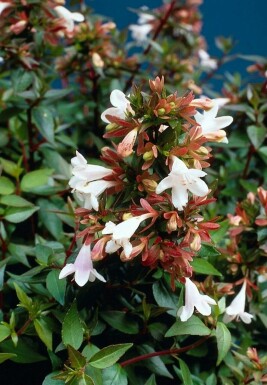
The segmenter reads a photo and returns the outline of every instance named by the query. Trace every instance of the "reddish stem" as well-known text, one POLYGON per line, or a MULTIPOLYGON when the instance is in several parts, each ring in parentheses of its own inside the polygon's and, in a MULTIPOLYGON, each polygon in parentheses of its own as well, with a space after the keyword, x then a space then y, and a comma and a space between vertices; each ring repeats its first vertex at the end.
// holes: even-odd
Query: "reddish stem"
POLYGON ((157 356, 170 355, 182 353, 195 348, 205 342, 210 336, 206 336, 192 344, 181 348, 171 349, 154 352, 135 357, 131 359, 124 361, 119 364, 123 367, 132 364, 157 356))
POLYGON ((18 330, 17 335, 18 336, 22 335, 26 330, 31 323, 33 321, 30 319, 28 319, 22 327, 18 330))

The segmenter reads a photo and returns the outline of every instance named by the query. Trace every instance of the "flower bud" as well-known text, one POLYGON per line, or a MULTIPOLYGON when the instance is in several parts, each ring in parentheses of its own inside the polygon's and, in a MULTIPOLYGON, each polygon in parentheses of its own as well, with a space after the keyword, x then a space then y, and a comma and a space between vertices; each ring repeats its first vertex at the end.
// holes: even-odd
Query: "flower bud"
POLYGON ((149 179, 144 179, 142 182, 144 187, 146 191, 146 192, 150 193, 154 193, 156 189, 158 184, 157 183, 156 181, 149 179))
POLYGON ((131 213, 124 213, 122 217, 123 222, 124 221, 133 217, 131 213))
POLYGON ((157 110, 158 116, 163 116, 166 112, 167 111, 163 108, 160 108, 157 110))
POLYGON ((153 159, 154 157, 153 151, 152 150, 145 152, 143 155, 143 160, 145 161, 149 161, 153 159))
POLYGON ((201 239, 199 234, 197 232, 194 236, 193 240, 190 244, 190 248, 194 251, 199 251, 201 247, 201 239))

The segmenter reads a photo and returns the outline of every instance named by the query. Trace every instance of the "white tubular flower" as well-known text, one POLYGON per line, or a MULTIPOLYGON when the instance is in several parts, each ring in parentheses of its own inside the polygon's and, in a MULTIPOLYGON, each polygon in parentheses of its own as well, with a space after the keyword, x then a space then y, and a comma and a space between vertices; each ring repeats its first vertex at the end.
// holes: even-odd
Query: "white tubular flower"
POLYGON ((225 310, 225 314, 223 320, 226 323, 230 322, 233 320, 239 320, 240 317, 242 321, 247 324, 251 323, 251 321, 253 317, 253 315, 246 312, 245 312, 246 290, 246 282, 245 280, 240 291, 230 304, 225 310))
POLYGON ((105 227, 102 232, 104 234, 112 234, 112 239, 107 242, 105 251, 110 254, 115 252, 121 247, 123 247, 126 258, 130 257, 133 247, 130 242, 130 238, 131 238, 142 221, 152 216, 149 214, 144 214, 139 216, 133 217, 122 222, 117 225, 110 221, 106 223, 105 227))
POLYGON ((168 176, 161 181, 158 185, 156 189, 156 194, 159 194, 168 188, 172 188, 172 202, 175 207, 179 210, 183 210, 183 207, 187 204, 188 200, 188 190, 195 195, 202 197, 208 194, 209 189, 205 182, 200 179, 200 177, 204 177, 206 173, 200 170, 194 169, 188 169, 186 165, 178 158, 172 155, 173 163, 171 171, 168 176))
POLYGON ((68 32, 72 32, 74 29, 74 21, 78 22, 82 22, 84 21, 84 17, 81 13, 75 12, 71 12, 66 8, 62 6, 56 6, 54 9, 58 16, 64 20, 64 25, 68 32))
POLYGON ((107 176, 112 175, 113 171, 110 169, 101 166, 88 164, 85 158, 76 150, 76 157, 72 158, 71 163, 73 167, 72 173, 73 175, 70 180, 69 183, 70 186, 77 195, 78 199, 80 199, 84 208, 90 209, 94 208, 97 212, 99 208, 98 198, 106 189, 114 186, 116 182, 103 180, 101 179, 107 176))
POLYGON ((136 42, 141 44, 148 40, 148 36, 146 36, 150 33, 153 27, 149 24, 143 24, 141 25, 133 24, 129 26, 129 30, 130 30, 132 34, 132 38, 137 41, 136 42))
POLYGON ((186 281, 185 286, 185 306, 183 306, 178 310, 177 315, 181 320, 183 322, 187 321, 193 314, 195 307, 198 311, 198 312, 205 316, 209 316, 211 313, 211 305, 216 305, 216 301, 210 297, 206 295, 200 294, 196 286, 189 278, 185 278, 186 281))
POLYGON ((107 282, 106 281, 103 276, 98 273, 93 267, 93 264, 91 258, 91 250, 90 245, 86 245, 84 244, 78 254, 74 263, 67 264, 61 271, 59 275, 59 279, 65 278, 67 276, 74 273, 74 279, 76 283, 80 286, 84 286, 88 281, 93 282, 96 278, 103 282, 107 282))
POLYGON ((217 61, 214 59, 210 58, 210 56, 205 50, 201 49, 198 51, 198 55, 200 59, 200 66, 207 70, 216 70, 218 66, 217 61))
POLYGON ((127 111, 134 113, 130 105, 130 104, 125 95, 122 91, 116 89, 111 92, 110 99, 110 101, 113 106, 105 110, 101 115, 101 119, 106 123, 110 123, 108 119, 105 117, 108 115, 114 116, 121 119, 125 119, 127 111))
POLYGON ((210 110, 206 111, 202 114, 198 112, 194 115, 194 117, 198 125, 200 125, 202 129, 202 134, 208 139, 221 142, 228 143, 225 131, 220 129, 227 127, 233 122, 233 117, 229 116, 216 117, 219 109, 219 104, 214 100, 214 105, 210 110))

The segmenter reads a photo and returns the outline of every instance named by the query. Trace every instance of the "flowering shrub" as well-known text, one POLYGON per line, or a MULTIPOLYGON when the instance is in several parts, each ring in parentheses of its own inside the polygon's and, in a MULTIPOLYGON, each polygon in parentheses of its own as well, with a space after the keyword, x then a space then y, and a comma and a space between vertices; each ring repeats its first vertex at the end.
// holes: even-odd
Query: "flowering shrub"
POLYGON ((0 73, 0 151, 0 235, 1 251, 0 274, 0 382, 11 384, 76 385, 153 385, 170 384, 201 385, 230 384, 258 384, 267 382, 266 329, 267 226, 266 155, 266 59, 252 56, 242 57, 254 63, 248 67, 248 73, 257 74, 257 82, 243 84, 238 76, 227 76, 219 94, 209 92, 209 84, 217 70, 227 61, 231 46, 230 39, 219 38, 217 43, 222 52, 221 58, 211 58, 201 33, 200 0, 171 0, 155 10, 144 7, 137 11, 137 24, 130 25, 128 31, 119 31, 114 23, 98 16, 85 6, 70 11, 63 0, 12 0, 0 3, 0 73))

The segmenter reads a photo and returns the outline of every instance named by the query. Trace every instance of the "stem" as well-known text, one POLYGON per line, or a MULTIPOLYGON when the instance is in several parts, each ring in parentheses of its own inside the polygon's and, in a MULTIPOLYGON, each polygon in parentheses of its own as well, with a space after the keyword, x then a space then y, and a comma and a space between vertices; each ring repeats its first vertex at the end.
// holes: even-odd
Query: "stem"
POLYGON ((32 321, 31 319, 28 319, 22 327, 18 330, 17 335, 18 336, 19 336, 24 333, 32 321))
POLYGON ((255 152, 255 149, 253 145, 251 144, 248 151, 247 159, 245 167, 243 173, 242 178, 245 179, 246 179, 248 173, 249 167, 252 157, 255 152))
POLYGON ((157 356, 169 355, 178 354, 191 350, 195 348, 205 342, 210 336, 206 336, 192 344, 181 348, 179 348, 164 350, 150 353, 135 357, 131 359, 124 361, 119 364, 123 367, 127 366, 131 364, 137 363, 137 362, 157 356))
MULTIPOLYGON (((175 6, 176 2, 176 0, 172 0, 172 1, 170 4, 169 8, 164 16, 160 21, 160 23, 154 34, 152 38, 152 41, 155 41, 166 23, 172 12, 175 6)), ((141 67, 141 63, 140 63, 136 66, 135 70, 131 76, 126 83, 125 87, 124 88, 124 93, 131 87, 136 74, 140 68, 141 67)), ((152 46, 151 42, 144 51, 143 54, 145 56, 149 53, 152 47, 152 46)))
POLYGON ((33 145, 34 147, 33 140, 33 133, 34 135, 33 129, 32 118, 31 114, 32 108, 30 107, 27 111, 27 126, 28 132, 29 150, 29 160, 28 165, 29 163, 29 168, 32 169, 34 165, 34 157, 33 159, 34 152, 33 145))
POLYGON ((74 231, 74 235, 72 239, 72 241, 68 249, 67 248, 65 255, 66 253, 65 262, 64 260, 64 265, 66 264, 67 260, 72 253, 74 247, 76 243, 76 238, 77 238, 76 234, 78 230, 79 226, 79 221, 77 221, 76 224, 74 231))

